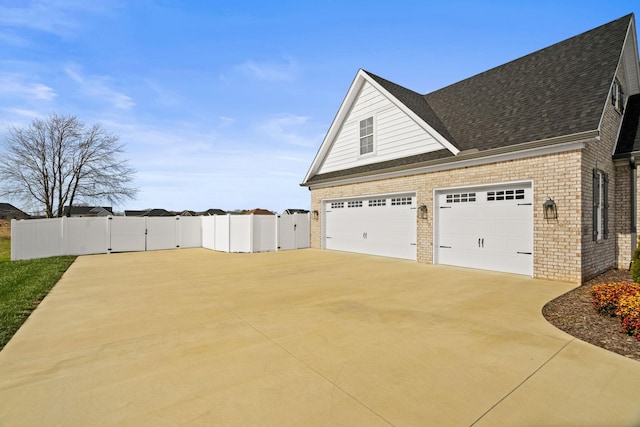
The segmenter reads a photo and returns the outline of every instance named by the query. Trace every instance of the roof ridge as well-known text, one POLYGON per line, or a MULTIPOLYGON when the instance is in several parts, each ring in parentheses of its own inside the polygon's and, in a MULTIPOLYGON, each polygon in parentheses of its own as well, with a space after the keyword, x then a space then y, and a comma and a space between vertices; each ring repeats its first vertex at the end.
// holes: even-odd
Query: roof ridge
POLYGON ((455 145, 455 140, 438 115, 425 97, 421 94, 417 92, 363 69, 362 71, 371 77, 391 94, 432 127, 441 135, 451 143, 455 145))
POLYGON ((591 33, 603 30, 603 27, 612 26, 624 20, 631 20, 634 15, 633 13, 629 13, 629 14, 609 22, 575 35, 534 51, 501 64, 458 81, 452 83, 446 86, 424 94, 425 97, 434 94, 450 87, 491 72, 497 69, 507 66, 511 64, 541 53, 542 52, 554 48, 571 40, 587 36, 591 33))

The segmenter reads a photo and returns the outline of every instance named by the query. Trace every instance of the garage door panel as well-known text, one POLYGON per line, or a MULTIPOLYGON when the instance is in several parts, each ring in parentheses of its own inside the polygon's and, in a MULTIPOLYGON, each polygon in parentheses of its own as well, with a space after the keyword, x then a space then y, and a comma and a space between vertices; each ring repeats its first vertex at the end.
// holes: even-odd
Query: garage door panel
POLYGON ((499 185, 482 189, 467 189, 436 192, 437 216, 435 229, 436 241, 436 263, 532 275, 533 271, 533 230, 532 191, 530 183, 519 184, 499 185))
POLYGON ((416 218, 415 195, 399 195, 380 196, 342 201, 331 201, 325 202, 325 248, 329 249, 416 260, 416 218))

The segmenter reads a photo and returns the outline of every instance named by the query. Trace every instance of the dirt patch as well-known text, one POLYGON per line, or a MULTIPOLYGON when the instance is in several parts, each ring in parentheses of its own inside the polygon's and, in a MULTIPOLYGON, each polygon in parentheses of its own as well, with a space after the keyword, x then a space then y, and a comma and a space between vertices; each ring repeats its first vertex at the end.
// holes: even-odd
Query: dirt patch
POLYGON ((0 238, 6 237, 10 237, 11 235, 11 225, 10 221, 0 219, 0 238))
POLYGON ((591 289, 595 284, 632 281, 629 271, 623 270, 610 270, 579 287, 559 297, 545 305, 542 311, 545 318, 556 327, 584 341, 635 360, 640 361, 640 340, 620 332, 621 326, 618 318, 603 316, 598 313, 591 302, 591 289))

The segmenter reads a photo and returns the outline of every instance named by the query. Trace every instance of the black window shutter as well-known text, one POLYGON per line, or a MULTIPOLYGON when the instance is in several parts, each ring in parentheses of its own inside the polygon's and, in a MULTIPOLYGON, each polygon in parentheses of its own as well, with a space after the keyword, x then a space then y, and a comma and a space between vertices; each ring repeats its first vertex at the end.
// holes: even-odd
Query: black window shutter
POLYGON ((602 197, 603 199, 603 238, 607 240, 609 232, 608 221, 608 212, 609 208, 608 197, 608 187, 609 181, 608 174, 603 174, 604 178, 603 193, 602 197))
POLYGON ((593 168, 592 174, 593 172, 593 195, 592 200, 593 198, 592 221, 592 235, 593 241, 596 241, 598 236, 598 226, 597 213, 599 198, 599 179, 597 170, 593 168))

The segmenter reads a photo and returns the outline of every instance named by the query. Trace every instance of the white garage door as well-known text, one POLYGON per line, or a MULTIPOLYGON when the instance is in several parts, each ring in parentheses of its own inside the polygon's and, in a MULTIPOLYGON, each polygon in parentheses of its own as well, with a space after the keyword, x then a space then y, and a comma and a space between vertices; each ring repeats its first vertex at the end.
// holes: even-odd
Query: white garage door
POLYGON ((528 275, 533 276, 533 197, 531 183, 508 185, 436 192, 437 216, 435 253, 437 263, 528 275))
POLYGON ((325 249, 337 250, 416 260, 416 203, 414 194, 403 194, 330 201, 324 203, 325 222, 324 245, 325 249))

